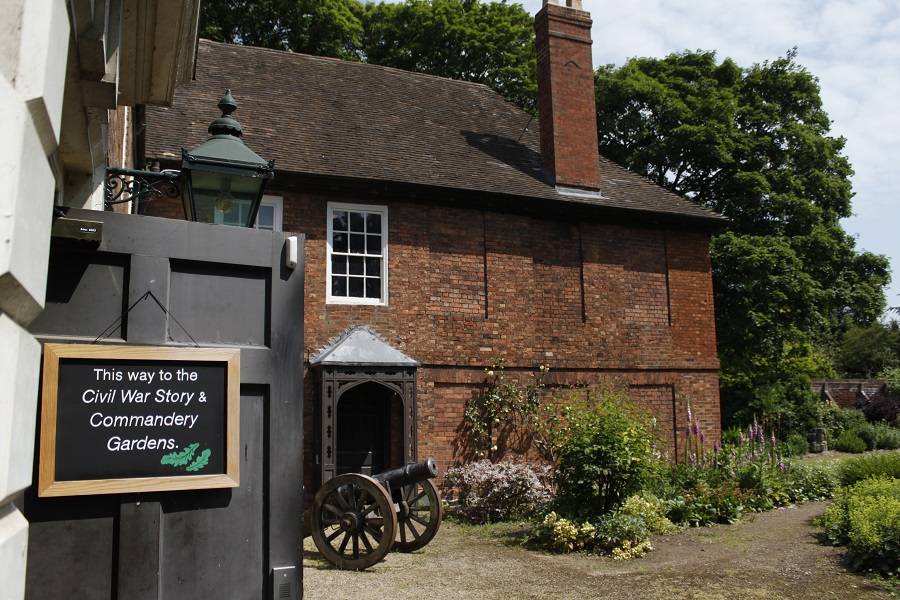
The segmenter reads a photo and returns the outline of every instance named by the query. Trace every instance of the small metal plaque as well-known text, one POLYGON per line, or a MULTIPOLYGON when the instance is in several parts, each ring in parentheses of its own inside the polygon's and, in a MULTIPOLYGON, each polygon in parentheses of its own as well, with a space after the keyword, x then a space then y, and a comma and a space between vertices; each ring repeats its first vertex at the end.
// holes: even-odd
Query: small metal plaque
POLYGON ((98 243, 102 240, 103 222, 72 219, 61 217, 54 221, 51 229, 52 237, 71 239, 98 243))

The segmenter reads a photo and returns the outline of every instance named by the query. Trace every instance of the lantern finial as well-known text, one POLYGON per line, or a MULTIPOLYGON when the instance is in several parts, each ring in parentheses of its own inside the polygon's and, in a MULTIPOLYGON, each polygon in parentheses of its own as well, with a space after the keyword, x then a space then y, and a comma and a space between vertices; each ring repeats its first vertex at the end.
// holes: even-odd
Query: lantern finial
POLYGON ((226 89, 225 93, 218 103, 218 108, 222 111, 222 115, 210 124, 208 131, 211 135, 228 135, 238 137, 242 137, 242 129, 240 123, 231 114, 237 109, 237 105, 231 94, 230 89, 226 89))

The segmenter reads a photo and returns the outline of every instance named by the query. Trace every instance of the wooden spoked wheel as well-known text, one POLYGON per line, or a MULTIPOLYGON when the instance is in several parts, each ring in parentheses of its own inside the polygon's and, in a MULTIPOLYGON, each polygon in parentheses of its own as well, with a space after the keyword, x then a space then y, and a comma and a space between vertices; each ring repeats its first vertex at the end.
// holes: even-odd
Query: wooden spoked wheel
POLYGON ((382 559, 392 547, 397 528, 397 516, 390 495, 379 483, 367 476, 359 474, 344 474, 331 479, 320 488, 314 499, 311 517, 312 536, 317 549, 327 560, 340 569, 360 570, 370 567, 382 559))
POLYGON ((394 548, 402 552, 410 552, 420 549, 430 542, 439 529, 443 513, 440 494, 432 480, 428 479, 420 482, 401 487, 395 495, 398 508, 397 512, 398 530, 394 548))

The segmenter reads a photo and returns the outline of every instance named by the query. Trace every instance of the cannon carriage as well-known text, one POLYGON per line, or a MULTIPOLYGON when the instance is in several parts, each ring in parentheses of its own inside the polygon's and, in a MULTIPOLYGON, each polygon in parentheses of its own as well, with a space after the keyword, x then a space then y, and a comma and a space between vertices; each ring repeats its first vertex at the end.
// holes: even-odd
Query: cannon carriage
POLYGON ((442 517, 442 508, 440 494, 432 479, 438 474, 433 458, 422 463, 404 465, 373 476, 356 473, 343 474, 329 480, 317 491, 310 513, 311 534, 318 550, 330 562, 340 569, 359 570, 368 568, 384 558, 391 549, 407 552, 418 550, 430 542, 438 531, 442 517))

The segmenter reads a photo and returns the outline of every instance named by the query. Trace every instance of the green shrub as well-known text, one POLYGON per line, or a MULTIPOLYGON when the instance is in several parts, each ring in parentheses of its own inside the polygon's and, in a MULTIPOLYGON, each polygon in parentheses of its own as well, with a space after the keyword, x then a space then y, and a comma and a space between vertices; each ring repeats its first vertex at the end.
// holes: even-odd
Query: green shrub
POLYGON ((877 423, 867 423, 855 426, 850 431, 855 434, 866 443, 866 450, 885 449, 895 449, 900 448, 900 429, 891 426, 883 422, 877 423))
POLYGON ((804 456, 808 451, 808 442, 805 435, 798 433, 791 433, 788 437, 780 446, 781 451, 784 456, 804 456))
POLYGON ((790 503, 790 496, 788 492, 784 472, 785 467, 779 468, 763 462, 755 462, 742 466, 737 473, 737 478, 740 488, 748 493, 745 502, 748 508, 754 511, 765 511, 780 506, 784 506, 790 503))
POLYGON ((562 518, 555 512, 549 513, 537 528, 537 536, 533 541, 552 551, 565 553, 584 550, 588 551, 595 550, 610 555, 615 559, 625 559, 638 557, 653 549, 648 539, 652 533, 671 533, 677 529, 663 514, 663 503, 654 497, 643 497, 635 495, 628 498, 621 509, 601 516, 593 522, 562 518))
POLYGON ((851 430, 842 432, 834 441, 833 446, 834 449, 842 452, 855 453, 861 453, 866 451, 867 446, 864 440, 858 435, 856 431, 851 430))
POLYGON ((849 538, 849 557, 853 568, 857 570, 866 569, 880 572, 887 575, 895 575, 900 567, 900 498, 870 497, 858 497, 850 500, 848 508, 850 525, 849 538))
POLYGON ((673 523, 695 527, 718 523, 736 523, 747 509, 747 503, 750 495, 739 488, 733 481, 725 480, 713 487, 704 481, 699 482, 696 486, 676 496, 667 502, 667 511, 666 515, 673 523))
POLYGON ((563 410, 565 425, 559 434, 557 448, 558 457, 555 474, 559 507, 568 515, 596 516, 612 512, 629 496, 640 491, 658 468, 658 454, 654 446, 656 438, 651 419, 648 414, 638 409, 627 397, 607 391, 598 401, 581 400, 563 410))
POLYGON ((832 505, 828 507, 819 522, 823 528, 825 539, 834 545, 847 545, 850 564, 856 570, 871 570, 890 575, 896 574, 900 568, 900 478, 873 477, 839 490, 832 505))
POLYGON ((841 408, 833 403, 829 403, 823 414, 823 422, 827 432, 829 441, 835 440, 844 432, 860 427, 864 427, 867 423, 866 417, 862 411, 851 408, 841 408))
POLYGON ((722 446, 733 446, 739 444, 742 433, 742 429, 735 426, 722 430, 721 437, 722 446))
POLYGON ((595 529, 593 525, 587 522, 577 522, 561 517, 555 512, 549 512, 538 527, 535 542, 552 551, 564 553, 583 550, 590 550, 595 545, 595 529))
POLYGON ((847 486, 871 477, 883 476, 896 478, 900 478, 900 452, 885 452, 851 458, 842 462, 838 468, 838 475, 841 485, 847 486))
POLYGON ((636 517, 642 519, 648 530, 654 534, 667 534, 676 531, 677 527, 665 516, 667 505, 654 496, 646 495, 635 495, 628 498, 622 506, 619 512, 625 515, 636 517))
POLYGON ((867 450, 872 450, 876 449, 877 443, 877 434, 874 426, 869 423, 864 423, 866 424, 856 426, 850 431, 858 436, 865 444, 867 450))
POLYGON ((877 449, 883 449, 887 450, 900 449, 900 429, 891 426, 884 422, 872 425, 875 439, 875 445, 877 449))
POLYGON ((791 501, 797 503, 826 500, 832 497, 839 484, 837 469, 834 464, 828 462, 816 464, 790 464, 785 473, 785 489, 791 501))
POLYGON ((611 555, 616 559, 625 559, 638 557, 653 549, 649 541, 650 531, 642 518, 618 511, 602 516, 595 526, 595 547, 611 555))

